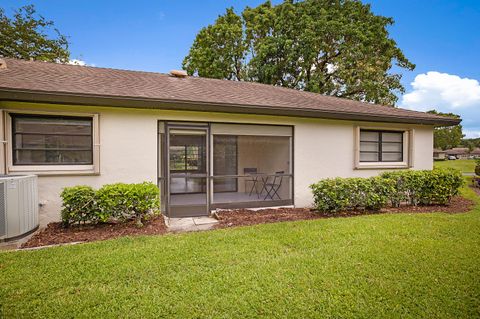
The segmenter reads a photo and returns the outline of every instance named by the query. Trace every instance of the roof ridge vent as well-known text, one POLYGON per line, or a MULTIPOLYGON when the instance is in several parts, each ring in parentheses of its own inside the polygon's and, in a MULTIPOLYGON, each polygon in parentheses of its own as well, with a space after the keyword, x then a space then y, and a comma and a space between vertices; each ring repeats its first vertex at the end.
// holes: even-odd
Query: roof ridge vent
POLYGON ((171 70, 170 73, 170 75, 175 77, 182 78, 186 78, 188 75, 186 71, 182 70, 171 70))
POLYGON ((0 69, 6 69, 7 67, 6 61, 5 60, 0 58, 0 69))

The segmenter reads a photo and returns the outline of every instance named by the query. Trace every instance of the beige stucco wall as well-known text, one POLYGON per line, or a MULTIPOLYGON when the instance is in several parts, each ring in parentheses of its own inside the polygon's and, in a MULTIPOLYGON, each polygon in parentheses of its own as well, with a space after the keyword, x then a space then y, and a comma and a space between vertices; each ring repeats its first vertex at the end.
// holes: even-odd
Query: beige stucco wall
MULTIPOLYGON (((269 116, 200 112, 196 112, 97 107, 36 104, 12 102, 0 102, 0 110, 31 110, 60 112, 93 113, 99 114, 100 153, 100 174, 85 176, 66 175, 62 176, 39 176, 39 197, 42 205, 41 209, 40 222, 44 224, 52 220, 58 220, 61 205, 59 194, 63 187, 83 184, 98 187, 106 183, 119 182, 137 182, 146 181, 157 182, 157 120, 199 121, 294 125, 294 198, 296 207, 309 206, 312 200, 309 185, 320 179, 329 177, 370 176, 378 174, 381 170, 377 169, 359 170, 354 169, 354 151, 355 147, 354 128, 359 125, 363 126, 414 129, 413 169, 431 169, 433 164, 432 156, 433 146, 433 128, 429 126, 373 123, 269 116)), ((5 157, 1 151, 0 156, 0 167, 5 167, 5 157)))

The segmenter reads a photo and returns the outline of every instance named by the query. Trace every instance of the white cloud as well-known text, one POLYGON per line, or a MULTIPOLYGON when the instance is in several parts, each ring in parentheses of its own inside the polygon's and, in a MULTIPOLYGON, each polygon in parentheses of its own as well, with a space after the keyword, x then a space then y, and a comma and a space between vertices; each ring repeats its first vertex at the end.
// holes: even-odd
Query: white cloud
POLYGON ((441 112, 450 112, 461 115, 463 130, 467 138, 480 137, 480 82, 474 79, 464 78, 454 75, 433 71, 417 75, 411 85, 413 90, 403 95, 400 104, 401 107, 421 111, 425 111, 434 109, 441 112))
POLYGON ((401 106, 422 111, 433 109, 448 111, 455 111, 463 108, 480 107, 480 84, 477 80, 458 77, 460 76, 432 71, 417 75, 412 83, 413 91, 403 95, 401 106))
POLYGON ((480 138, 480 130, 465 130, 464 128, 463 133, 464 133, 466 138, 480 138))
POLYGON ((69 60, 68 64, 74 65, 85 66, 96 66, 93 64, 86 64, 88 63, 83 60, 79 59, 73 59, 69 60))
POLYGON ((86 64, 86 62, 82 60, 76 59, 71 59, 73 60, 69 60, 68 64, 75 65, 85 66, 86 64))

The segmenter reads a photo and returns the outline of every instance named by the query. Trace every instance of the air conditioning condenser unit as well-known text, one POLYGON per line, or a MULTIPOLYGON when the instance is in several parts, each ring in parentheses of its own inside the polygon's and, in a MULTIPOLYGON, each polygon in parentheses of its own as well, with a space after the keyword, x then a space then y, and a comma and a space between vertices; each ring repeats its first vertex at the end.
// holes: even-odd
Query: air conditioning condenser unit
POLYGON ((34 231, 38 228, 38 201, 37 176, 33 175, 13 176, 15 175, 0 175, 0 241, 14 240, 26 235, 34 231))

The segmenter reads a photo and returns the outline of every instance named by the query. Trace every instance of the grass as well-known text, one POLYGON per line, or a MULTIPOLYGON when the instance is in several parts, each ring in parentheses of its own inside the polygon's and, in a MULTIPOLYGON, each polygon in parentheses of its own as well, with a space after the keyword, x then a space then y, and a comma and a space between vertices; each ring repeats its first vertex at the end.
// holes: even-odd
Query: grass
POLYGON ((272 224, 196 233, 118 239, 102 242, 29 251, 0 253, 0 308, 4 318, 227 318, 288 317, 297 318, 320 317, 353 318, 471 318, 480 316, 480 199, 470 190, 464 189, 465 196, 474 199, 478 205, 472 212, 461 214, 390 214, 272 224))
POLYGON ((476 163, 474 159, 462 159, 458 160, 435 161, 433 166, 438 167, 449 167, 458 169, 465 173, 472 173, 474 172, 476 163))

